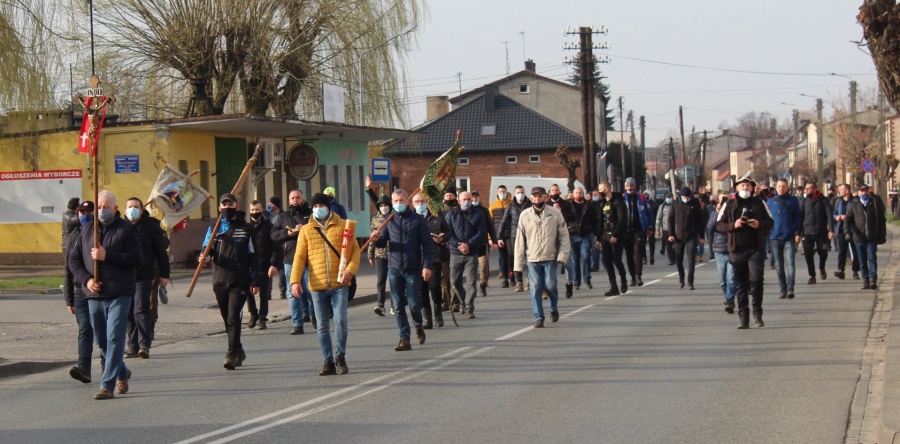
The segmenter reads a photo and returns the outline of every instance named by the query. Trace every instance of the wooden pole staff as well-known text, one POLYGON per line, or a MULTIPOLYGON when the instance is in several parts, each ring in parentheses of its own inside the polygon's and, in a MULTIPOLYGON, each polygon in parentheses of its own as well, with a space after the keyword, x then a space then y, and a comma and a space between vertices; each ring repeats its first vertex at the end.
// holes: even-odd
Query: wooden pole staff
MULTIPOLYGON (((187 292, 186 297, 190 297, 195 286, 198 280, 206 259, 208 256, 212 245, 215 239, 222 220, 222 214, 221 211, 211 232, 210 238, 199 259, 198 266, 193 276, 187 292)), ((253 156, 249 159, 231 192, 232 194, 237 195, 253 166, 256 162, 259 155, 263 151, 264 144, 260 141, 256 147, 253 156)))

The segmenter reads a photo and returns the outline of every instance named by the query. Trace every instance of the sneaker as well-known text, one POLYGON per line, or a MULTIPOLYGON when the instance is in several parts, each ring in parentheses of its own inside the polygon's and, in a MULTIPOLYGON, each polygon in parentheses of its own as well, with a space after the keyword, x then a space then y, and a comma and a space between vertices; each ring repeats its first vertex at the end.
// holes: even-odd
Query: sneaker
POLYGON ((534 328, 543 328, 544 326, 544 321, 540 319, 539 319, 535 321, 534 328))
POLYGON ((523 292, 523 285, 521 282, 517 282, 515 286, 515 288, 514 292, 523 292))
POLYGON ((551 321, 551 322, 555 323, 556 322, 559 320, 559 312, 557 311, 551 311, 551 317, 550 315, 551 321))
POLYGON ((613 288, 603 294, 607 297, 612 296, 617 296, 621 294, 617 288, 613 288))
POLYGON ((591 289, 593 288, 591 283, 590 281, 586 281, 585 284, 587 289, 591 289))
POLYGON ((138 352, 132 349, 126 349, 124 356, 125 359, 137 358, 138 356, 138 352))
POLYGON ((294 326, 290 333, 292 335, 300 335, 304 334, 304 331, 302 326, 294 326))
POLYGON ((139 351, 138 352, 138 356, 142 359, 148 359, 150 355, 149 352, 149 347, 145 346, 141 346, 139 351))
POLYGON ((266 324, 266 320, 260 319, 258 323, 258 330, 266 330, 267 328, 266 324))
POLYGON ((793 299, 795 297, 794 290, 790 288, 787 294, 787 298, 789 299, 793 299))
POLYGON ((257 324, 258 320, 258 315, 251 314, 250 319, 248 322, 248 328, 251 329, 255 328, 257 324))
POLYGON ((113 399, 114 397, 113 392, 109 390, 104 387, 100 389, 100 390, 94 397, 95 400, 104 400, 113 399))
POLYGON ((374 313, 379 316, 385 316, 384 311, 384 307, 381 305, 376 305, 376 307, 374 307, 374 313))
POLYGON ((420 346, 424 344, 426 340, 426 334, 423 327, 421 326, 415 326, 417 342, 420 346))
POLYGON ((396 313, 395 308, 392 306, 390 310, 390 314, 393 315, 397 314, 396 313))
POLYGON ((87 384, 91 382, 91 375, 89 371, 79 366, 72 366, 69 370, 69 374, 72 378, 87 384))
POLYGON ((319 371, 319 376, 325 376, 338 374, 336 369, 335 364, 332 360, 329 359, 324 361, 323 369, 319 371))
POLYGON ((410 341, 408 337, 401 337, 401 338, 397 346, 396 345, 394 351, 406 351, 411 350, 411 346, 410 341))
POLYGON ((816 284, 816 277, 814 276, 810 276, 808 281, 808 285, 811 285, 816 284))
POLYGON ((845 279, 845 272, 843 271, 836 271, 835 273, 834 271, 834 276, 841 280, 845 279))
POLYGON ((341 354, 336 356, 335 362, 337 374, 343 375, 349 373, 349 369, 346 363, 345 355, 341 354))

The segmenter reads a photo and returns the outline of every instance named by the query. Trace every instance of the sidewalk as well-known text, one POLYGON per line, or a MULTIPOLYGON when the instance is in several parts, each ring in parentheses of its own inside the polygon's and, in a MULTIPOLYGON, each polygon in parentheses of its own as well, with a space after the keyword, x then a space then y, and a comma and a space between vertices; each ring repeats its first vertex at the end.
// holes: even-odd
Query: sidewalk
MULTIPOLYGON (((0 300, 3 308, 0 312, 0 378, 45 371, 74 364, 77 357, 77 325, 74 316, 67 311, 60 288, 32 288, 0 291, 0 300)), ((223 333, 224 328, 212 289, 210 271, 204 270, 190 298, 185 297, 192 275, 188 270, 180 270, 176 276, 175 272, 169 288, 169 304, 160 306, 154 346, 223 333)), ((269 329, 261 334, 286 334, 290 326, 290 321, 288 299, 279 299, 277 285, 269 306, 269 329)), ((376 279, 374 267, 365 262, 361 267, 357 280, 357 293, 350 306, 373 304, 376 298, 376 279)), ((17 267, 0 267, 0 279, 43 276, 53 276, 57 267, 17 267)), ((95 358, 100 356, 95 349, 95 358)))
MULTIPOLYGON (((875 403, 867 402, 867 407, 873 408, 873 414, 877 416, 877 436, 873 439, 880 444, 900 443, 900 328, 890 328, 896 323, 900 324, 900 305, 893 304, 900 289, 895 283, 900 259, 900 228, 888 222, 888 230, 892 235, 891 242, 879 248, 879 273, 880 278, 877 303, 882 304, 884 313, 881 321, 881 331, 876 331, 874 335, 870 332, 870 340, 874 338, 877 342, 873 351, 873 360, 867 396, 876 397, 875 403), (878 398, 880 394, 880 404, 878 398)), ((877 329, 877 311, 873 316, 872 329, 877 329)), ((868 375, 862 374, 863 379, 868 375)))

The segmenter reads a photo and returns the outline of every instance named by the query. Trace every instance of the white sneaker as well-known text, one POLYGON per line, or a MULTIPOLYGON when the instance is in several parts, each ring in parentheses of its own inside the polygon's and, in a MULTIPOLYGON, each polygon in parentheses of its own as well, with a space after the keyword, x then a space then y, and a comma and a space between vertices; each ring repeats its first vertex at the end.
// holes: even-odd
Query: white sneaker
POLYGON ((394 307, 392 306, 390 310, 390 314, 393 315, 397 314, 396 313, 394 307))

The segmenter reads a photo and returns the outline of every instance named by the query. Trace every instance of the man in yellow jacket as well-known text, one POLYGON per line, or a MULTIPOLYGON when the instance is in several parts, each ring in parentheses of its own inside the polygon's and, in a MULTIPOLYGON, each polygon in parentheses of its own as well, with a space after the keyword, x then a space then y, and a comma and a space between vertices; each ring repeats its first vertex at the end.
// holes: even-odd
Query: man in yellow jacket
POLYGON ((360 250, 355 238, 349 241, 350 249, 349 263, 339 279, 340 249, 342 244, 346 221, 330 210, 329 200, 326 195, 319 193, 312 197, 311 203, 313 216, 308 223, 300 228, 290 280, 292 296, 299 299, 302 291, 301 282, 304 268, 309 268, 308 288, 311 292, 317 323, 317 337, 324 360, 324 366, 319 375, 345 374, 349 372, 345 357, 348 332, 347 311, 350 285, 359 268, 360 250), (337 345, 334 354, 329 327, 329 307, 333 312, 337 345))

